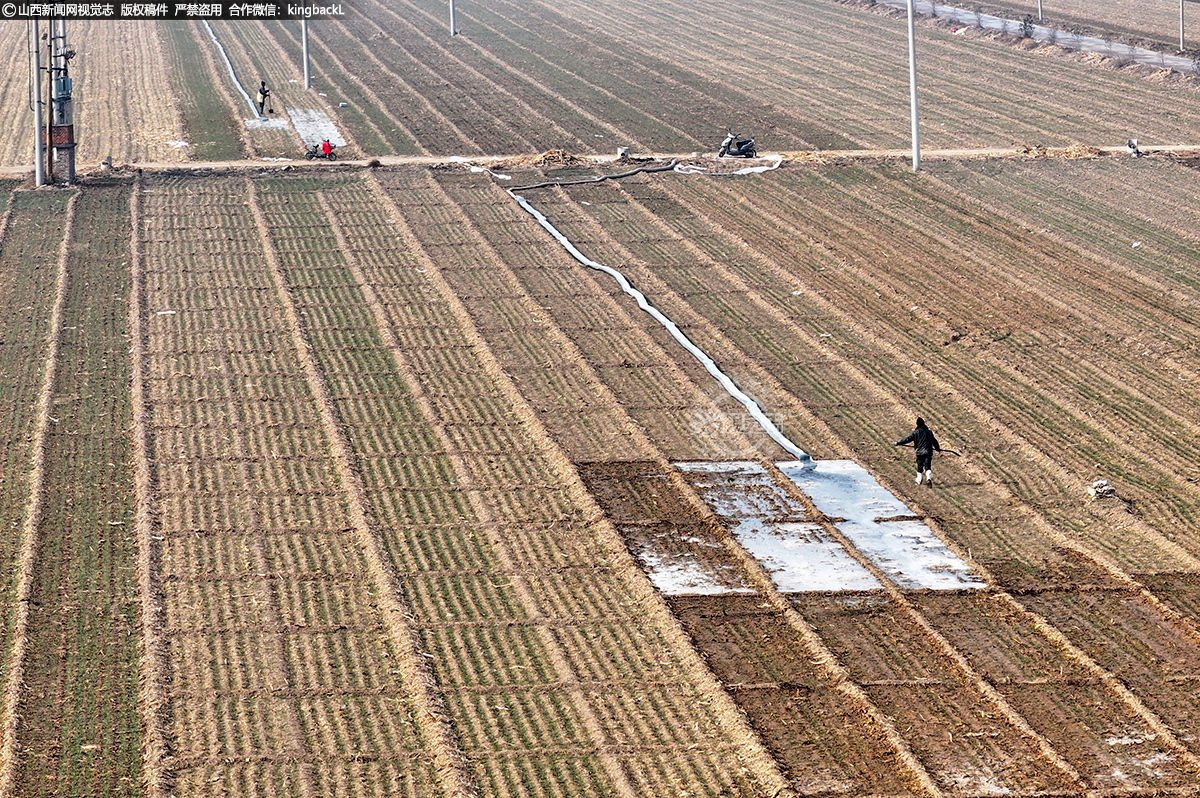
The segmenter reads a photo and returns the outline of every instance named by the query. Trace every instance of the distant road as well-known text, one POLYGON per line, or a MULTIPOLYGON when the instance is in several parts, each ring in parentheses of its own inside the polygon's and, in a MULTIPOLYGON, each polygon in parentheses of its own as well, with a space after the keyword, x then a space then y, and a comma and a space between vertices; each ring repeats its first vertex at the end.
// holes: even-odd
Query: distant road
MULTIPOLYGON (((501 166, 532 165, 538 153, 506 155, 476 156, 464 159, 457 156, 380 156, 367 159, 338 160, 332 164, 322 160, 307 160, 302 157, 292 160, 201 161, 118 164, 112 173, 125 174, 138 169, 154 172, 171 172, 232 171, 254 169, 365 167, 372 163, 384 166, 407 165, 433 165, 457 163, 501 166)), ((1108 156, 1130 157, 1125 146, 1075 146, 1044 148, 1034 146, 945 149, 921 149, 922 160, 953 160, 1026 157, 1031 158, 1082 158, 1108 156)), ((856 149, 852 150, 829 150, 768 152, 758 159, 725 158, 720 161, 731 165, 761 161, 768 156, 782 156, 784 162, 815 162, 849 160, 910 159, 912 149, 856 149)), ((1200 144, 1174 145, 1139 144, 1143 155, 1169 154, 1200 158, 1200 144)), ((715 152, 693 152, 689 153, 636 153, 639 159, 686 162, 701 159, 716 162, 715 152)), ((0 166, 0 179, 32 177, 33 166, 0 166)), ((613 155, 578 155, 576 161, 609 165, 618 159, 613 155)), ((108 171, 102 167, 82 164, 77 169, 82 176, 96 176, 108 171)))

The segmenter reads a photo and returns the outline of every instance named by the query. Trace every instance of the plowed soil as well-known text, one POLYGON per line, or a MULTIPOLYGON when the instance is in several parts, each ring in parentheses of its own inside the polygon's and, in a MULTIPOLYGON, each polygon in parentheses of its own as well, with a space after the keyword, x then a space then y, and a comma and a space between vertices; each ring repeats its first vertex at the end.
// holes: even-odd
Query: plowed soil
MULTIPOLYGON (((363 155, 488 155, 492 172, 458 161, 377 167, 120 170, 63 189, 0 185, 1 561, 6 569, 0 623, 0 797, 73 795, 526 798, 734 798, 1047 795, 1122 797, 1194 793, 1200 781, 1200 443, 1200 235, 1195 164, 1158 151, 1139 159, 1100 154, 1136 120, 1143 140, 1188 141, 1200 121, 1191 86, 922 25, 927 146, 1017 148, 1004 157, 932 159, 919 173, 875 150, 906 145, 900 20, 879 8, 814 0, 771 0, 735 21, 718 2, 492 2, 460 9, 461 37, 446 36, 444 4, 432 0, 368 0, 344 19, 312 25, 317 90, 296 107, 327 110, 363 155), (588 257, 618 270, 750 397, 787 438, 819 461, 853 460, 979 580, 945 590, 906 588, 803 495, 778 462, 793 458, 671 333, 606 275, 579 262, 505 191, 512 186, 588 257), (806 527, 860 576, 846 587, 799 592, 741 542, 736 502, 700 487, 706 464, 737 462, 756 473, 761 525, 806 527), (664 170, 591 181, 654 159, 603 167, 576 154, 710 151, 731 126, 759 137, 762 150, 871 150, 869 159, 792 155, 775 170, 736 176, 728 159, 689 157, 702 174, 664 170), (941 439, 932 485, 913 483, 912 451, 894 447, 922 415, 941 439), (695 590, 658 580, 662 564, 696 566, 695 590)), ((288 133, 252 132, 199 27, 80 26, 81 60, 81 157, 126 159, 287 154, 288 133), (159 84, 138 72, 151 62, 168 65, 159 84)), ((218 24, 238 70, 268 73, 296 97, 298 25, 218 24)), ((12 55, 0 87, 9 127, 0 162, 22 161, 23 59, 12 55)), ((0 36, 20 53, 19 29, 0 36)))

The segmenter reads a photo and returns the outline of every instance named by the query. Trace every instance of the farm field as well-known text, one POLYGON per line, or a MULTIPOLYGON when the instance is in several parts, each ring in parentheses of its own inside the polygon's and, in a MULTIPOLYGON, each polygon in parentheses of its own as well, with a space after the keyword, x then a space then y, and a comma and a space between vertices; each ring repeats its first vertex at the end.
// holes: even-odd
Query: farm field
MULTIPOLYGON (((926 147, 1026 147, 1027 156, 928 159, 920 173, 871 152, 908 145, 904 21, 880 8, 811 0, 773 0, 736 22, 715 2, 460 3, 460 38, 446 36, 444 5, 433 0, 364 0, 345 21, 312 24, 315 91, 300 90, 299 24, 78 25, 81 184, 53 189, 0 181, 0 411, 6 443, 1 461, 0 796, 611 798, 1154 796, 1200 793, 1200 426, 1200 163, 1194 155, 1096 156, 1135 132, 1146 144, 1194 144, 1199 121, 1194 82, 920 26, 926 147), (610 164, 572 156, 711 151, 731 126, 788 155, 757 174, 726 171, 775 162, 653 157, 610 164), (316 132, 334 130, 346 157, 420 156, 426 163, 320 166, 287 163, 316 132), (893 446, 922 415, 942 440, 931 486, 913 482, 912 450, 893 446), (273 85, 273 112, 257 120, 246 96, 262 77, 273 85), (87 173, 110 153, 118 169, 87 173)), ((0 86, 9 132, 0 162, 24 163, 22 62, 17 57, 0 86)), ((9 23, 0 38, 21 51, 21 29, 9 23)))
MULTIPOLYGON (((883 7, 814 0, 771 0, 731 26, 724 5, 660 0, 652 4, 508 2, 460 5, 458 38, 447 36, 444 4, 436 0, 365 0, 345 19, 311 25, 313 91, 303 91, 299 23, 78 23, 70 30, 81 54, 74 69, 79 93, 79 167, 92 168, 110 154, 117 163, 296 158, 324 132, 339 139, 346 157, 517 155, 560 149, 569 152, 611 154, 624 145, 638 152, 712 152, 729 127, 757 137, 762 151, 902 149, 908 142, 907 48, 902 15, 883 7), (249 99, 260 78, 272 85, 274 113, 257 120, 249 99)), ((928 19, 918 29, 925 146, 932 148, 1119 146, 1132 134, 1146 144, 1188 144, 1199 124, 1195 80, 1150 78, 1145 68, 1113 68, 1045 46, 1032 54, 1009 42, 960 36, 928 19)), ((13 55, 0 95, 7 133, 0 164, 29 162, 24 25, 0 25, 0 39, 13 55)), ((1169 41, 1177 27, 1169 18, 1155 28, 1169 41)))
MULTIPOLYGON (((733 179, 668 172, 521 193, 590 256, 620 269, 761 402, 782 431, 817 458, 859 462, 932 528, 987 585, 980 590, 911 590, 864 559, 880 588, 791 592, 730 533, 730 516, 679 462, 751 461, 772 472, 785 454, 611 278, 578 264, 503 192, 507 182, 461 167, 126 178, 48 194, 11 186, 2 239, 16 297, 50 279, 33 304, 6 307, 3 324, 41 327, 5 356, 28 396, 10 407, 15 437, 6 474, 13 595, 33 597, 5 622, 7 794, 84 795, 90 783, 160 795, 817 795, 1186 792, 1197 780, 1199 707, 1186 688, 1200 676, 1193 469, 1195 211, 1166 200, 1194 191, 1195 170, 1165 159, 944 161, 917 176, 898 164, 801 165, 733 179), (731 591, 656 591, 651 552, 664 545, 704 551, 731 591), (922 412, 962 457, 936 460, 937 488, 912 485, 908 456, 890 446, 922 412), (62 256, 57 270, 19 259, 35 229, 62 256), (67 212, 67 234, 31 226, 39 202, 67 212), (1121 184, 1165 210, 1149 220, 1121 184), (1110 479, 1117 496, 1088 499, 1093 479, 1110 479)), ((591 174, 591 170, 511 171, 516 184, 591 174)), ((801 503, 788 513, 837 537, 837 524, 801 503)))

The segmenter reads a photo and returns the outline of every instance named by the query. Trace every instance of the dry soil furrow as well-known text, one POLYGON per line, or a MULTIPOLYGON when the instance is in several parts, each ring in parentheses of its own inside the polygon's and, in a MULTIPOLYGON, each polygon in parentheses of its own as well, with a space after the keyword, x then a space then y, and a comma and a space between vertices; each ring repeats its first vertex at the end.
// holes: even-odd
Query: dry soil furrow
MULTIPOLYGON (((836 658, 778 590, 761 564, 727 534, 719 539, 753 579, 757 587, 788 620, 806 645, 809 659, 820 664, 825 677, 834 689, 846 697, 856 710, 871 721, 888 742, 891 752, 907 769, 907 778, 918 790, 931 795, 940 795, 941 791, 894 726, 837 662, 836 658)), ((651 451, 658 468, 699 513, 716 529, 722 525, 712 511, 680 476, 661 449, 655 446, 638 421, 631 417, 624 426, 640 443, 641 447, 651 451)), ((556 330, 556 342, 570 357, 585 365, 588 361, 567 332, 552 322, 550 330, 556 330)), ((637 326, 620 307, 614 309, 614 316, 632 330, 637 326)), ((596 391, 613 396, 594 374, 592 378, 596 391)), ((749 447, 749 442, 743 442, 742 447, 749 447)))
MULTIPOLYGON (((455 478, 467 496, 477 517, 484 521, 493 550, 497 552, 500 567, 511 572, 515 570, 517 561, 498 525, 504 521, 482 491, 470 487, 475 478, 472 467, 461 456, 454 454, 454 446, 421 384, 430 381, 414 371, 393 331, 392 320, 374 292, 334 211, 322 195, 322 208, 337 239, 339 247, 370 307, 378 330, 395 365, 451 462, 455 478)), ((604 733, 591 707, 556 638, 544 624, 539 601, 531 591, 531 586, 524 579, 514 579, 512 583, 525 610, 533 621, 541 643, 550 656, 561 683, 567 685, 572 702, 588 731, 594 747, 599 753, 610 782, 620 795, 630 798, 636 794, 606 742, 604 733)), ((412 234, 401 226, 400 232, 405 239, 412 234)), ((434 268, 432 261, 425 261, 426 269, 434 268)))
MULTIPOLYGON (((604 53, 605 61, 611 64, 606 80, 613 88, 589 79, 586 74, 570 71, 568 80, 583 85, 587 91, 601 96, 607 100, 604 106, 606 110, 614 105, 626 108, 631 115, 644 117, 654 125, 664 128, 685 144, 706 133, 715 135, 716 127, 709 121, 710 130, 699 131, 693 123, 688 130, 664 118, 663 110, 669 104, 683 104, 686 113, 709 100, 691 87, 678 81, 670 72, 656 73, 653 78, 655 92, 660 93, 660 105, 649 110, 622 96, 620 89, 626 86, 643 95, 646 87, 637 85, 637 79, 647 80, 647 76, 638 75, 638 65, 620 63, 628 57, 609 43, 597 41, 601 36, 583 36, 550 20, 540 19, 536 29, 520 19, 528 20, 528 8, 511 8, 506 15, 498 6, 473 12, 479 21, 494 14, 499 17, 499 24, 480 23, 488 33, 502 39, 526 57, 540 62, 550 71, 568 71, 552 59, 504 32, 505 25, 515 28, 531 39, 549 38, 548 31, 553 28, 557 39, 567 40, 555 48, 578 54, 604 53), (688 97, 677 97, 684 92, 688 97)), ((588 111, 582 103, 569 101, 574 87, 556 87, 537 82, 537 88, 568 103, 573 110, 616 136, 617 141, 638 149, 648 146, 648 141, 638 139, 635 131, 643 125, 628 122, 620 128, 588 111)), ((484 54, 499 67, 511 70, 503 60, 488 50, 484 54)), ((653 100, 653 93, 645 98, 653 100)))
POLYGON ((391 640, 399 655, 399 664, 406 685, 413 696, 420 713, 421 726, 445 793, 453 798, 468 798, 475 794, 470 772, 447 719, 443 700, 421 655, 418 640, 401 599, 403 593, 376 528, 367 512, 363 486, 355 467, 354 456, 334 411, 328 385, 314 358, 289 287, 276 255, 276 248, 258 200, 255 184, 248 181, 249 200, 283 313, 289 324, 292 338, 310 389, 314 397, 339 478, 347 499, 356 536, 370 566, 391 640))
MULTIPOLYGON (((473 123, 474 132, 471 139, 480 152, 515 147, 520 151, 530 135, 506 120, 519 116, 525 125, 533 125, 542 130, 553 130, 568 136, 554 120, 510 90, 453 53, 450 49, 428 36, 423 29, 385 5, 377 3, 375 8, 386 15, 413 37, 423 55, 418 57, 404 49, 403 53, 417 74, 425 74, 432 85, 450 85, 459 93, 454 99, 458 105, 457 113, 465 124, 473 123), (501 134, 500 143, 494 140, 477 141, 473 137, 489 127, 501 134), (431 64, 436 64, 446 70, 438 73, 431 64)), ((391 39, 391 34, 372 20, 365 17, 355 22, 369 25, 386 39, 391 39)), ((408 83, 394 68, 383 63, 388 79, 401 83, 408 83)), ((455 114, 447 116, 452 120, 455 114)))
MULTIPOLYGON (((1018 427, 1002 424, 992 411, 987 411, 958 385, 962 376, 952 384, 949 376, 941 376, 930 366, 923 371, 925 378, 946 389, 954 384, 953 393, 943 394, 961 397, 965 408, 972 408, 971 414, 979 419, 982 428, 1007 430, 1001 434, 1020 449, 1029 452, 1048 471, 1057 475, 1059 484, 1074 484, 1081 493, 1083 489, 1082 482, 1035 444, 1012 430, 1018 427)), ((868 329, 863 322, 850 316, 836 303, 826 299, 815 290, 805 294, 811 302, 824 307, 825 312, 841 320, 845 326, 856 331, 862 341, 874 341, 889 351, 900 352, 900 342, 880 338, 876 329, 868 329)), ((1195 569, 1195 559, 1178 543, 1167 538, 1161 531, 1153 529, 1143 523, 1138 525, 1155 543, 1156 548, 1184 567, 1195 569)), ((780 219, 772 219, 771 228, 781 230, 803 241, 808 241, 819 252, 828 249, 821 236, 780 219)), ((689 189, 693 188, 712 205, 713 190, 720 199, 714 203, 718 206, 724 205, 741 194, 721 189, 712 189, 709 184, 688 184, 689 189)), ((841 368, 857 374, 855 380, 874 392, 882 389, 859 368, 844 360, 841 368)), ((862 267, 838 257, 840 265, 853 271, 860 279, 869 281, 871 277, 862 267)), ((1099 553, 1094 542, 1082 544, 1111 565, 1116 565, 1109 557, 1099 553)), ((780 280, 789 280, 789 274, 778 266, 767 266, 778 272, 780 280)), ((765 262, 776 263, 769 255, 763 255, 765 262)), ((1056 530, 1055 539, 1063 539, 1063 533, 1056 530)), ((760 216, 760 221, 747 220, 749 224, 762 224, 760 216)), ((752 249, 760 249, 760 244, 751 244, 752 249)), ((872 318, 885 319, 886 313, 872 318)), ((720 226, 710 220, 715 230, 720 226)))
POLYGON ((111 155, 116 161, 184 161, 184 149, 171 144, 182 139, 182 122, 176 96, 166 92, 155 77, 159 66, 166 58, 156 26, 131 21, 78 22, 70 26, 72 43, 80 54, 77 70, 76 123, 79 132, 78 165, 98 162, 111 155))
POLYGON ((54 300, 49 322, 42 386, 33 412, 37 420, 33 438, 28 498, 20 534, 21 546, 16 563, 16 585, 14 597, 13 644, 8 663, 3 713, 0 717, 0 796, 15 796, 19 785, 13 782, 17 775, 18 739, 20 728, 19 705, 23 697, 25 664, 29 639, 30 603, 42 518, 46 442, 51 422, 51 402, 57 366, 63 313, 68 281, 67 263, 73 213, 79 196, 77 192, 72 195, 62 226, 63 237, 59 248, 54 300))
POLYGON ((188 24, 188 32, 193 43, 202 56, 211 87, 223 99, 233 121, 244 152, 249 159, 256 159, 261 156, 254 144, 247 128, 242 122, 246 115, 242 108, 240 96, 235 94, 230 87, 230 78, 224 64, 214 52, 215 45, 198 23, 188 24))
MULTIPOLYGON (((936 644, 943 655, 957 667, 961 677, 975 689, 980 699, 989 704, 1006 719, 1010 726, 1034 745, 1049 765, 1060 772, 1073 783, 1080 783, 1080 774, 1058 754, 1046 738, 1034 730, 1008 703, 996 690, 973 669, 962 654, 953 648, 903 595, 885 573, 855 549, 852 543, 832 525, 827 525, 827 532, 884 585, 890 598, 907 613, 936 644)), ((777 322, 784 325, 788 321, 764 300, 755 296, 753 289, 731 273, 726 273, 726 280, 755 303, 760 311, 778 316, 777 322)), ((762 567, 742 550, 741 558, 748 569, 759 572, 760 588, 772 594, 779 594, 762 567)), ((669 226, 661 222, 633 197, 625 193, 627 203, 646 212, 645 225, 639 225, 640 230, 657 224, 664 238, 672 234, 669 226)), ((707 261, 704 252, 682 240, 679 245, 690 251, 685 260, 707 261)), ((792 491, 796 498, 808 503, 807 499, 796 491, 794 486, 779 474, 780 484, 792 491)), ((617 249, 618 258, 624 262, 636 261, 636 254, 617 249)), ((794 614, 786 599, 777 595, 775 605, 794 614)), ((786 396, 786 391, 780 386, 774 386, 771 396, 786 396)), ((719 523, 710 509, 704 508, 711 523, 719 523)), ((644 285, 650 282, 650 275, 644 275, 638 283, 644 285)), ((653 292, 656 297, 668 293, 670 288, 662 285, 663 293, 653 292)), ((713 271, 723 271, 719 264, 712 264, 713 271)), ((825 659, 825 654, 815 653, 814 659, 825 659)), ((785 612, 794 625, 799 619, 798 615, 793 618, 785 612)), ((801 630, 805 633, 812 633, 806 623, 801 630)), ((965 552, 958 555, 967 560, 965 552)), ((694 501, 703 506, 697 496, 694 501)), ((973 565, 977 570, 984 571, 977 565, 973 565)), ((820 345, 817 340, 809 343, 820 345)))
MULTIPOLYGON (((606 519, 583 484, 575 467, 547 431, 495 355, 464 302, 458 298, 444 276, 435 270, 431 260, 428 267, 444 299, 452 308, 480 357, 487 372, 501 388, 519 414, 524 428, 539 444, 539 449, 546 453, 559 477, 570 486, 571 495, 587 512, 590 525, 597 529, 610 556, 618 563, 628 588, 647 612, 648 619, 672 641, 677 654, 683 661, 689 675, 713 710, 726 735, 736 744, 758 781, 777 792, 786 787, 775 765, 745 721, 704 665, 658 594, 642 578, 633 576, 641 571, 629 555, 617 532, 606 519)), ((398 218, 403 218, 383 187, 373 181, 375 191, 394 208, 398 218)), ((444 191, 428 178, 423 183, 445 197, 444 191)), ((622 778, 624 791, 633 789, 627 776, 622 778)), ((468 223, 466 216, 458 216, 459 224, 468 223)), ((504 261, 494 259, 497 266, 504 261)))

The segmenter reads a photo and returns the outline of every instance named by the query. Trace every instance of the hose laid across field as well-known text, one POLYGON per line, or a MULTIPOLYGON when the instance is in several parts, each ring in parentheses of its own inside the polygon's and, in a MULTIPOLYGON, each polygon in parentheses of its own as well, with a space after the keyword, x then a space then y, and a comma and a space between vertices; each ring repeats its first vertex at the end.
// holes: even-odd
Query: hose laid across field
MULTIPOLYGON (((550 182, 507 190, 508 194, 546 230, 578 261, 588 267, 608 274, 616 280, 624 292, 635 299, 639 307, 654 318, 717 379, 729 395, 743 405, 768 436, 808 468, 814 468, 815 464, 810 455, 788 439, 766 415, 756 401, 742 391, 733 380, 669 318, 650 303, 646 296, 631 284, 622 272, 588 258, 545 217, 515 191, 569 184, 550 182)), ((642 172, 673 170, 676 164, 673 160, 670 165, 663 167, 643 167, 624 174, 601 176, 574 182, 587 183, 628 176, 642 172)))

